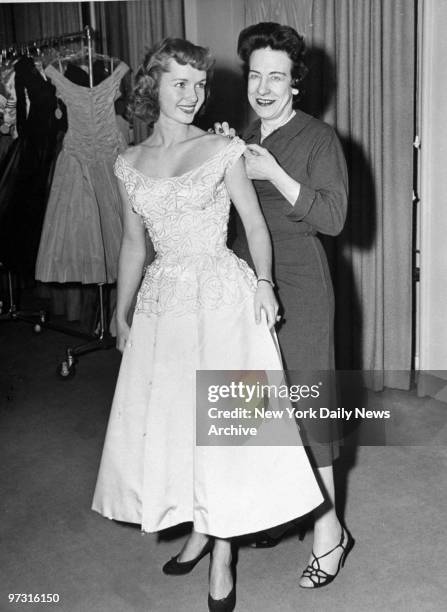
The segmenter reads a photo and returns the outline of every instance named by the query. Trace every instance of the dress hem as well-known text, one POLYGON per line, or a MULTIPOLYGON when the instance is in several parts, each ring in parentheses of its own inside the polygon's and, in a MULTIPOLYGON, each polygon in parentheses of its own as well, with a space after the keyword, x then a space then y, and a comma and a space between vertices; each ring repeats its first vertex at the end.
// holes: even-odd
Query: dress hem
POLYGON ((321 495, 320 501, 316 504, 310 501, 309 509, 298 514, 286 513, 280 518, 276 518, 274 525, 269 521, 261 521, 257 524, 252 526, 248 529, 246 528, 228 531, 224 530, 207 528, 204 521, 194 521, 193 516, 180 517, 166 523, 155 529, 145 528, 141 522, 132 519, 105 514, 96 508, 91 509, 105 518, 112 520, 139 525, 141 526, 141 532, 147 534, 157 533, 174 527, 184 523, 192 523, 196 531, 213 537, 224 538, 238 537, 267 530, 300 518, 306 515, 317 508, 325 500, 321 495))

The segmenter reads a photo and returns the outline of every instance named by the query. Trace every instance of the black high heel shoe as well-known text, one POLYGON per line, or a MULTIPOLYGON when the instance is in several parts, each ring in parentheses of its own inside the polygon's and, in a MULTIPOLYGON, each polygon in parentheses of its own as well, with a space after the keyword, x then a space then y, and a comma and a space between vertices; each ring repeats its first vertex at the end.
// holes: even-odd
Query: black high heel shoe
POLYGON ((210 538, 207 542, 198 556, 191 560, 183 562, 180 562, 177 560, 180 553, 173 557, 163 566, 162 570, 164 574, 171 575, 184 575, 192 571, 199 561, 205 556, 211 552, 213 546, 213 542, 210 538))
POLYGON ((216 600, 212 598, 211 594, 208 594, 208 606, 209 612, 231 612, 235 609, 236 603, 236 594, 235 583, 233 583, 233 586, 229 594, 224 598, 216 600))
POLYGON ((308 578, 311 582, 313 586, 298 585, 302 588, 307 588, 311 589, 316 588, 320 588, 329 584, 335 579, 341 569, 344 565, 347 556, 354 546, 355 541, 347 530, 342 526, 342 534, 339 544, 327 552, 318 557, 312 552, 313 560, 302 573, 302 577, 308 578), (342 553, 335 574, 330 574, 320 568, 320 560, 335 551, 338 548, 342 548, 342 553), (343 544, 345 537, 346 535, 346 542, 343 544))
POLYGON ((299 540, 303 541, 306 531, 306 525, 298 525, 292 524, 282 531, 281 532, 277 532, 273 529, 269 531, 263 531, 256 533, 253 540, 250 545, 253 548, 259 549, 272 548, 278 545, 285 536, 287 534, 291 531, 296 531, 299 540))
POLYGON ((231 564, 231 572, 233 580, 233 586, 228 595, 221 599, 214 599, 208 592, 208 608, 209 612, 231 612, 235 609, 236 603, 236 573, 235 566, 236 564, 234 556, 233 556, 231 564))
POLYGON ((253 541, 251 542, 250 547, 258 549, 267 548, 271 548, 277 546, 282 539, 282 535, 277 537, 273 537, 264 531, 256 534, 253 541))

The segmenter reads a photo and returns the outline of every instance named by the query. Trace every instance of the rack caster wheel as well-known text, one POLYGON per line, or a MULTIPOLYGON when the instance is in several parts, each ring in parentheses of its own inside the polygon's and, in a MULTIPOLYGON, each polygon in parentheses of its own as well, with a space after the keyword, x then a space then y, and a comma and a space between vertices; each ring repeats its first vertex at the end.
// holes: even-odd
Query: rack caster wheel
POLYGON ((75 366, 74 362, 70 364, 67 360, 63 360, 60 364, 57 369, 57 374, 60 379, 64 380, 68 380, 74 377, 76 372, 75 366))
POLYGON ((42 310, 40 310, 39 313, 39 320, 37 324, 36 322, 35 329, 36 333, 40 333, 41 330, 42 332, 42 327, 46 322, 46 311, 42 310))

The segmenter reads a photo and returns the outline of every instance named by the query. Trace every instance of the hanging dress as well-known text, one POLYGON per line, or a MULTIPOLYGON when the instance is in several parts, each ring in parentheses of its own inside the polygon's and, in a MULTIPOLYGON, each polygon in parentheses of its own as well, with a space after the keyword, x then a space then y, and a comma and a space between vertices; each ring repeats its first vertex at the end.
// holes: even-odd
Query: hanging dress
POLYGON ((69 126, 56 166, 44 224, 36 267, 36 279, 46 282, 114 283, 117 276, 117 266, 122 230, 121 202, 113 169, 113 163, 118 153, 126 147, 115 118, 114 101, 119 94, 120 81, 129 68, 122 61, 110 76, 91 88, 82 87, 70 81, 51 65, 47 67, 46 73, 56 85, 57 94, 66 105, 69 126))
POLYGON ((15 65, 15 75, 16 105, 18 138, 10 148, 2 163, 0 181, 0 260, 9 270, 33 276, 44 216, 49 194, 51 176, 57 154, 57 136, 63 122, 55 117, 55 111, 57 104, 54 85, 41 74, 30 57, 22 57, 15 65))
POLYGON ((6 156, 13 142, 17 137, 16 122, 16 105, 15 82, 15 73, 13 65, 6 67, 0 67, 0 176, 3 176, 2 161, 6 156))
POLYGON ((154 532, 191 520, 196 530, 219 537, 231 537, 264 529, 307 513, 323 500, 294 422, 282 423, 293 440, 291 445, 261 446, 251 445, 195 446, 196 370, 282 370, 277 344, 265 321, 255 324, 253 302, 257 283, 253 272, 226 245, 230 201, 224 180, 226 172, 245 150, 243 141, 236 139, 197 168, 178 177, 156 179, 147 177, 135 169, 120 155, 114 170, 124 184, 134 211, 141 216, 157 252, 155 260, 147 269, 138 297, 129 338, 124 352, 109 422, 92 508, 108 518, 140 524, 143 531, 154 532))

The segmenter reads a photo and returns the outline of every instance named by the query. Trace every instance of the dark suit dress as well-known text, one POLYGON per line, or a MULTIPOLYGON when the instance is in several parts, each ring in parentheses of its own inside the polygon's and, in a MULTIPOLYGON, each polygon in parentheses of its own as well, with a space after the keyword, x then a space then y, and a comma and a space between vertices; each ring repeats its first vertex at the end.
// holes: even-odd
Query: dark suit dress
MULTIPOLYGON (((347 202, 347 173, 345 160, 339 140, 331 127, 297 109, 295 117, 263 140, 261 146, 267 148, 286 172, 302 185, 296 203, 292 206, 269 181, 257 180, 253 181, 272 239, 274 278, 284 320, 277 331, 285 369, 289 371, 289 384, 305 383, 298 371, 327 373, 325 380, 330 387, 333 383, 334 357, 333 323, 334 315, 334 294, 326 254, 318 237, 319 233, 335 236, 342 230, 346 216, 347 202)), ((333 433, 333 422, 328 430, 321 422, 314 429, 307 419, 300 423, 311 457, 318 467, 330 465, 338 453, 337 435, 333 433)), ((232 247, 238 255, 252 264, 243 230, 238 222, 236 239, 232 247)), ((244 137, 247 144, 260 144, 260 121, 256 120, 246 131, 244 137)), ((328 401, 336 402, 334 391, 328 401)))

